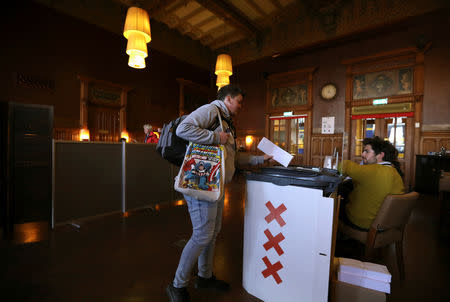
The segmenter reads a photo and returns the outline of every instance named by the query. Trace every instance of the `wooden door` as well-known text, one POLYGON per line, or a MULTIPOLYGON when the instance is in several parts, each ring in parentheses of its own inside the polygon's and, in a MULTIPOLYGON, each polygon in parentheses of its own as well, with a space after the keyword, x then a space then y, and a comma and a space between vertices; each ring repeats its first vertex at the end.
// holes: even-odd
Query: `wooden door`
POLYGON ((354 161, 358 162, 362 161, 361 155, 363 150, 363 143, 364 138, 378 136, 383 139, 388 140, 394 145, 399 152, 398 158, 400 163, 401 169, 405 174, 404 179, 405 185, 408 189, 411 183, 410 175, 412 164, 413 144, 412 140, 413 134, 413 118, 402 116, 396 116, 398 117, 380 118, 372 118, 352 120, 352 137, 354 141, 352 142, 351 159, 354 161))
POLYGON ((118 142, 120 138, 120 113, 118 108, 105 107, 92 105, 89 105, 88 114, 88 128, 90 132, 90 141, 111 141, 118 142))
POLYGON ((291 165, 302 165, 307 164, 308 153, 309 147, 307 143, 308 141, 308 132, 310 120, 307 116, 295 116, 293 117, 270 117, 270 140, 278 146, 289 153, 294 156, 290 164, 291 165))

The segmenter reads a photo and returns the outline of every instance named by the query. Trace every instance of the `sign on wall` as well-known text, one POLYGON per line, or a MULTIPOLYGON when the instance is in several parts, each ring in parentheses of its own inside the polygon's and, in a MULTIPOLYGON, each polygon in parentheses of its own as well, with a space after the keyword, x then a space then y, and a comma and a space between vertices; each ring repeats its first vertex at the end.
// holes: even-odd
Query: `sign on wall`
POLYGON ((334 134, 335 122, 335 118, 334 116, 332 117, 322 117, 322 134, 334 134))

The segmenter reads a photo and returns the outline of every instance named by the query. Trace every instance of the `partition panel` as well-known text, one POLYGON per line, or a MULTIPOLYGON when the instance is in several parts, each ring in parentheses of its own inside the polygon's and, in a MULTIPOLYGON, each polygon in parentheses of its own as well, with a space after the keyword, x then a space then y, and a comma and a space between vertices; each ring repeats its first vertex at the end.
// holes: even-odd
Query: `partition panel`
POLYGON ((181 194, 177 193, 173 188, 175 175, 178 173, 179 168, 171 164, 165 160, 157 153, 155 144, 126 144, 126 178, 125 176, 126 184, 126 208, 127 210, 145 207, 159 203, 171 201, 182 198, 181 194))
POLYGON ((122 145, 118 143, 84 142, 63 141, 55 141, 55 178, 54 215, 55 223, 59 223, 85 217, 103 214, 121 210, 121 205, 122 145))

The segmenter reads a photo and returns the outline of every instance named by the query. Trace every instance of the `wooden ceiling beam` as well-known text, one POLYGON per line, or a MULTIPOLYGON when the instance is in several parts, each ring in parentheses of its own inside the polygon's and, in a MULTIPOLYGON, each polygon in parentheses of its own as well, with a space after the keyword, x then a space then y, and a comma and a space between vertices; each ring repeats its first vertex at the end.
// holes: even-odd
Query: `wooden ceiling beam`
POLYGON ((271 3, 279 10, 283 8, 283 7, 278 0, 270 0, 271 3))
POLYGON ((148 8, 148 12, 150 17, 152 17, 165 10, 165 8, 169 6, 173 3, 177 1, 178 0, 158 0, 152 7, 148 8))
POLYGON ((199 28, 215 20, 216 18, 216 16, 215 15, 211 15, 211 16, 198 23, 193 26, 198 27, 199 27, 199 28))
POLYGON ((180 19, 183 22, 185 22, 197 15, 207 10, 203 7, 201 6, 199 7, 188 14, 180 19))
POLYGON ((217 17, 222 19, 226 23, 240 30, 247 36, 257 35, 261 35, 261 30, 253 23, 240 13, 240 11, 230 4, 223 0, 195 0, 200 4, 217 16, 217 17))
POLYGON ((248 0, 247 3, 259 14, 260 14, 261 17, 264 17, 268 15, 261 9, 261 7, 256 4, 254 0, 248 0))
POLYGON ((242 40, 246 39, 246 37, 242 35, 237 34, 233 32, 232 32, 218 38, 211 41, 212 42, 207 43, 207 46, 214 50, 218 50, 222 47, 235 43, 242 40))
MULTIPOLYGON (((182 0, 169 9, 166 9, 165 11, 166 13, 171 14, 175 12, 179 9, 183 7, 183 6, 187 6, 192 0, 182 0)), ((166 8, 170 5, 165 5, 166 8)))

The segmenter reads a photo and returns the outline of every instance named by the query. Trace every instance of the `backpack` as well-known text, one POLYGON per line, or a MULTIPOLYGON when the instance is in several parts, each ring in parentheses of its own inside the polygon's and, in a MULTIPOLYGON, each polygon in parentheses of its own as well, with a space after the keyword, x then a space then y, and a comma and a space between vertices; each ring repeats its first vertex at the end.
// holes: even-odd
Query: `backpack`
POLYGON ((180 167, 183 161, 187 146, 189 142, 181 138, 176 135, 176 130, 178 126, 188 115, 183 115, 173 120, 168 123, 163 125, 159 140, 156 147, 156 151, 165 159, 174 164, 180 167))
MULTIPOLYGON (((173 120, 168 123, 163 125, 159 140, 156 147, 156 151, 165 159, 171 163, 177 166, 181 166, 182 162, 183 162, 187 147, 189 142, 181 138, 176 135, 176 130, 178 126, 188 115, 183 115, 173 120)), ((234 130, 231 120, 224 118, 220 109, 219 109, 222 119, 226 121, 229 126, 234 130)), ((212 126, 207 129, 214 130, 221 125, 217 119, 212 126)))

